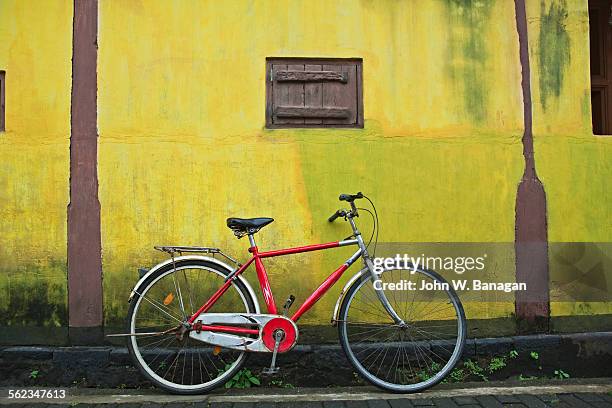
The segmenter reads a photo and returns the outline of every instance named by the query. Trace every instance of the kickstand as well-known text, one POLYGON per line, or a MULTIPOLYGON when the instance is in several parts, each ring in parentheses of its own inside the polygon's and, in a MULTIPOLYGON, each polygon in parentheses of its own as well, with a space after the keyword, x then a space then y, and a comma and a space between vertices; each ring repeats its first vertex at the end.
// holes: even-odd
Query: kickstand
POLYGON ((267 375, 273 375, 278 373, 280 369, 276 365, 276 360, 279 346, 281 339, 282 341, 283 334, 281 331, 277 331, 274 335, 275 339, 275 345, 273 351, 272 359, 271 364, 269 368, 265 368, 262 370, 262 374, 267 375))

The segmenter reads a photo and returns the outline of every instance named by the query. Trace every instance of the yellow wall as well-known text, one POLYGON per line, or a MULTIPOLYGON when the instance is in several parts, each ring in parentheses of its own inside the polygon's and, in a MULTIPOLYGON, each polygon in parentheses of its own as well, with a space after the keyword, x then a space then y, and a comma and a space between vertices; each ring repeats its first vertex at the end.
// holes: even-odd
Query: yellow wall
POLYGON ((6 70, 6 132, 0 132, 0 299, 0 325, 14 325, 27 324, 57 326, 67 324, 66 307, 66 210, 69 194, 69 154, 72 21, 72 1, 48 1, 41 4, 16 0, 0 0, 0 70, 6 70))
MULTIPOLYGON (((521 147, 522 115, 518 45, 512 2, 480 2, 465 8, 460 1, 282 1, 228 1, 166 2, 126 0, 100 3, 99 96, 100 153, 99 166, 106 318, 112 323, 125 312, 126 283, 136 280, 136 268, 161 259, 150 248, 159 243, 217 245, 245 258, 247 242, 236 240, 224 224, 227 216, 273 216, 277 221, 258 234, 261 249, 340 239, 348 235, 347 226, 326 224, 326 217, 338 207, 337 193, 361 190, 374 198, 381 214, 381 241, 512 241, 514 237, 514 198, 522 167, 521 147), (363 57, 365 129, 361 130, 264 130, 265 58, 272 56, 324 57, 363 57)), ((293 290, 299 299, 313 289, 352 249, 344 249, 322 255, 308 255, 268 262, 279 303, 293 290)), ((311 323, 328 322, 333 293, 304 320, 311 323)), ((511 281, 515 276, 510 264, 503 274, 511 281)), ((490 316, 486 305, 473 313, 490 316)), ((364 232, 370 231, 366 216, 362 218, 364 232)), ((503 312, 506 316, 514 307, 507 304, 503 312)))
MULTIPOLYGON (((236 240, 224 224, 227 216, 272 216, 277 220, 257 235, 261 249, 341 239, 349 234, 345 226, 324 221, 338 206, 337 193, 362 190, 376 200, 381 217, 381 241, 513 242, 514 236, 514 201, 523 166, 521 138, 523 129, 521 79, 513 1, 399 1, 174 1, 114 0, 99 3, 98 99, 99 170, 106 322, 113 325, 124 319, 128 291, 137 279, 137 267, 150 266, 163 258, 151 249, 154 244, 215 245, 245 259, 247 242, 236 240), (365 129, 265 130, 265 58, 272 57, 363 57, 365 129)), ((66 207, 68 203, 72 6, 69 0, 28 1, 0 0, 0 69, 7 71, 7 131, 0 134, 0 292, 0 316, 10 309, 15 317, 0 324, 66 325, 66 207), (39 299, 43 306, 40 316, 29 312, 39 299)), ((590 127, 587 0, 527 0, 530 48, 536 166, 547 193, 549 240, 611 242, 610 153, 612 138, 593 136, 590 127)), ((298 295, 298 302, 352 251, 339 250, 272 260, 267 263, 280 304, 290 292, 298 295)), ((468 317, 494 317, 510 315, 513 304, 468 304, 468 317)), ((572 306, 553 304, 554 315, 611 311, 607 304, 572 306)), ((335 290, 304 319, 309 323, 327 323, 335 290)), ((501 280, 514 280, 513 258, 497 270, 501 280)), ((365 234, 372 227, 367 217, 359 219, 365 234)), ((551 260, 551 276, 558 268, 551 260)))
MULTIPOLYGON (((535 155, 537 170, 546 190, 548 215, 548 241, 555 242, 602 242, 609 243, 612 239, 612 190, 609 185, 612 178, 612 136, 593 136, 591 126, 588 0, 558 1, 528 1, 527 6, 533 102, 535 155)), ((552 315, 583 314, 612 312, 612 303, 595 303, 587 304, 570 302, 551 304, 552 315)), ((551 257, 551 281, 557 280, 566 267, 551 257)), ((597 259, 612 259, 609 245, 599 246, 597 259)), ((608 293, 612 293, 612 272, 607 268, 603 284, 607 286, 608 293)))

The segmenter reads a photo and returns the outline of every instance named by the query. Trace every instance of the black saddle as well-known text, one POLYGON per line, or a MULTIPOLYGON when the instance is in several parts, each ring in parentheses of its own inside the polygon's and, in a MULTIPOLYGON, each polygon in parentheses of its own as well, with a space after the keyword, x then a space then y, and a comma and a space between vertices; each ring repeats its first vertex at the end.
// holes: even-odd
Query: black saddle
POLYGON ((253 234, 257 232, 262 228, 267 225, 273 222, 275 220, 272 218, 263 217, 259 218, 252 218, 248 219, 236 218, 227 218, 227 226, 233 231, 236 236, 241 237, 247 234, 253 234))

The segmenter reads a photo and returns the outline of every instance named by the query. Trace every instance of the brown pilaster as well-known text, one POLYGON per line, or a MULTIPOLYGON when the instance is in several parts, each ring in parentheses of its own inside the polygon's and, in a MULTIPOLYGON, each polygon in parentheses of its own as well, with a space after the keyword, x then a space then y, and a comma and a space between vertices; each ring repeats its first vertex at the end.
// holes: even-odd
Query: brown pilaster
POLYGON ((70 202, 68 206, 68 297, 70 338, 72 343, 96 343, 102 340, 103 313, 100 220, 100 205, 98 199, 97 158, 97 37, 98 5, 97 0, 74 0, 72 78, 70 158, 70 202))
POLYGON ((533 144, 532 123, 532 103, 530 87, 530 74, 527 21, 525 5, 525 0, 515 0, 516 23, 519 40, 520 60, 522 71, 522 87, 524 111, 524 133, 522 139, 525 169, 517 191, 515 214, 516 281, 527 283, 527 291, 521 292, 516 292, 515 312, 519 322, 519 331, 544 331, 548 329, 548 321, 550 313, 549 300, 549 280, 546 200, 544 188, 536 173, 533 144))

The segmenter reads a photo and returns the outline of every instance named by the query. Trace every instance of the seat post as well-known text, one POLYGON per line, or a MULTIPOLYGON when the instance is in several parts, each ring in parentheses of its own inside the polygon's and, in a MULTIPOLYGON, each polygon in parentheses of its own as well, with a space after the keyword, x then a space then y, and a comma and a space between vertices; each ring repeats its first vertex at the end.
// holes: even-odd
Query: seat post
POLYGON ((248 234, 249 240, 251 247, 255 247, 256 246, 253 234, 248 234))

